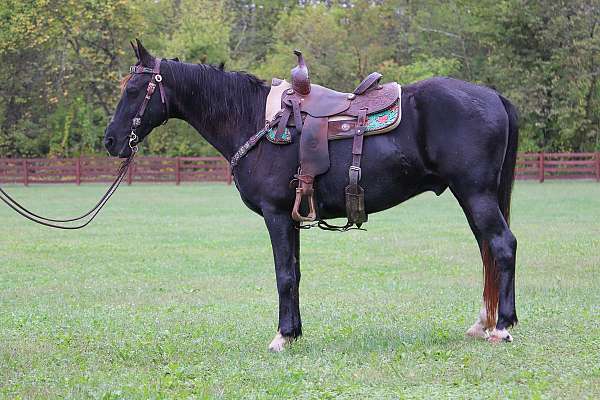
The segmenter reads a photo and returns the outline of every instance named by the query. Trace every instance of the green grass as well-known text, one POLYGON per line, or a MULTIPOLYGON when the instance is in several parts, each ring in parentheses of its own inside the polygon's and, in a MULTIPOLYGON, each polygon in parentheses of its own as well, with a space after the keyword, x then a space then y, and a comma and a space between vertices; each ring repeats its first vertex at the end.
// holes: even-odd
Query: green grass
MULTIPOLYGON (((479 310, 481 290, 481 269, 478 251, 461 210, 449 192, 439 198, 427 193, 391 210, 370 216, 367 232, 332 233, 313 230, 302 232, 302 263, 301 304, 305 335, 282 355, 266 351, 277 325, 277 301, 271 249, 263 221, 244 207, 234 187, 222 185, 150 186, 122 187, 100 217, 87 229, 70 233, 35 226, 0 206, 0 398, 322 398, 600 398, 600 185, 590 182, 548 182, 543 184, 519 182, 516 187, 513 208, 513 229, 519 241, 517 275, 517 301, 520 323, 513 331, 515 343, 496 345, 463 337, 479 310)), ((56 216, 72 215, 95 203, 103 186, 57 186, 9 187, 11 193, 37 211, 56 216)))

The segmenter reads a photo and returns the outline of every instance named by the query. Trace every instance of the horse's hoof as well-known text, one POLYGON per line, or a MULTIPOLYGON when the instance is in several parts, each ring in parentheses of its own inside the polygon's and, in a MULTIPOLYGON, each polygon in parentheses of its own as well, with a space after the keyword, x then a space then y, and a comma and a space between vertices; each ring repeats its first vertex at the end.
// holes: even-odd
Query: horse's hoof
POLYGON ((287 345, 293 341, 293 338, 284 336, 280 333, 278 332, 272 341, 269 346, 269 350, 273 352, 280 352, 284 350, 287 345))
POLYGON ((470 337, 476 338, 480 338, 484 339, 488 338, 488 335, 486 331, 481 324, 477 322, 477 323, 473 324, 466 332, 466 335, 470 337))
POLYGON ((493 329, 488 338, 488 340, 492 343, 508 342, 512 342, 513 340, 512 336, 509 333, 506 329, 499 330, 497 329, 493 329))

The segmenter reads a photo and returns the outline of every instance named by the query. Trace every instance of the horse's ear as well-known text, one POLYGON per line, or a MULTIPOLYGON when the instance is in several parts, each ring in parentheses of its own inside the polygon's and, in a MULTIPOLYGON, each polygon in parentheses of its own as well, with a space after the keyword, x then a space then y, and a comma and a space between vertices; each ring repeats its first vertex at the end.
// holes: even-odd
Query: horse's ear
POLYGON ((223 62, 221 62, 218 67, 219 70, 224 71, 225 69, 225 63, 223 62))
POLYGON ((138 61, 140 60, 138 49, 134 43, 132 42, 134 41, 130 41, 130 44, 138 61))
POLYGON ((144 47, 139 39, 136 38, 137 47, 138 53, 138 58, 142 65, 149 66, 151 66, 153 62, 154 58, 144 47))
POLYGON ((171 60, 176 62, 180 62, 180 59, 177 57, 172 58, 171 60))

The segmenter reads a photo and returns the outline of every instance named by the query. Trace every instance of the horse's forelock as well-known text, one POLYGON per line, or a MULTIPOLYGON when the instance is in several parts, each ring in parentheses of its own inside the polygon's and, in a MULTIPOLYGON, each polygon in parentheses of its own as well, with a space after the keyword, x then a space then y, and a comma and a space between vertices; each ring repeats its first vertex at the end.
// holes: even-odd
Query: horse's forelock
POLYGON ((122 95, 128 83, 132 76, 131 74, 127 74, 121 79, 120 84, 120 89, 122 95))

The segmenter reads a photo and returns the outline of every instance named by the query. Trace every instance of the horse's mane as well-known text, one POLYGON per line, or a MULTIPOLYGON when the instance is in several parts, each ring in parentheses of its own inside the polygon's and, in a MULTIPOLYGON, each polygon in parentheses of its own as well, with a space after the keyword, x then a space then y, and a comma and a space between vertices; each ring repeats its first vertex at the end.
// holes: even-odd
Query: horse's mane
MULTIPOLYGON (((161 74, 185 100, 189 109, 196 109, 200 111, 196 116, 208 123, 230 124, 251 123, 253 129, 259 130, 264 122, 265 103, 269 88, 264 81, 252 74, 244 71, 226 71, 223 63, 217 66, 209 64, 194 64, 181 62, 176 59, 165 59, 167 66, 161 70, 161 74)), ((120 81, 121 96, 133 74, 127 74, 120 81)))
POLYGON ((269 88, 264 81, 252 74, 242 71, 226 71, 221 65, 217 66, 206 64, 191 64, 168 60, 168 69, 162 72, 165 79, 174 80, 175 89, 188 101, 190 106, 197 108, 205 121, 214 121, 221 120, 226 116, 232 123, 241 122, 257 121, 257 131, 265 121, 259 117, 264 115, 266 98, 269 88))

